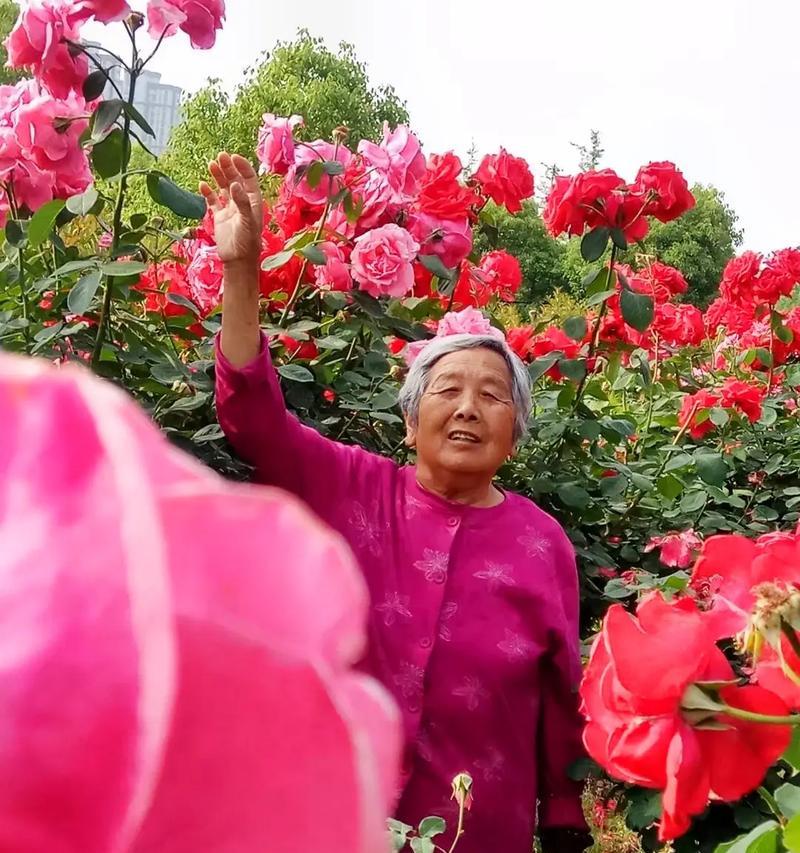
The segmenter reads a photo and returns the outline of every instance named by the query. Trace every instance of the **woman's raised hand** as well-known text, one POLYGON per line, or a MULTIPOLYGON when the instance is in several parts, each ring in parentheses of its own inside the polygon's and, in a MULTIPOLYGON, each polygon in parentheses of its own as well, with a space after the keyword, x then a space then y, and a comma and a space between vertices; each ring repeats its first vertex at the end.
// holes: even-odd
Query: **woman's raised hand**
POLYGON ((222 152, 208 167, 216 188, 205 182, 200 182, 200 190, 213 214, 217 249, 221 260, 226 264, 257 264, 261 253, 261 238, 263 223, 263 201, 257 175, 250 162, 243 157, 222 152))

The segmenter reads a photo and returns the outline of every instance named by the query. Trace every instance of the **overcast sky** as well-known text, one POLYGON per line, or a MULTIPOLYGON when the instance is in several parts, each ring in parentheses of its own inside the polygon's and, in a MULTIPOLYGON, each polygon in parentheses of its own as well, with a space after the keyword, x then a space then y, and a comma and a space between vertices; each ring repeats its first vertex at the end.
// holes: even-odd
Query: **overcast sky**
POLYGON ((343 39, 355 45, 375 84, 392 84, 408 105, 412 124, 429 152, 451 149, 464 154, 473 140, 481 154, 504 145, 511 153, 526 157, 539 175, 542 162, 558 162, 566 172, 575 169, 577 156, 568 143, 585 141, 591 128, 599 129, 606 152, 603 163, 631 180, 639 165, 650 160, 673 159, 691 182, 712 183, 724 191, 744 227, 746 247, 767 250, 800 244, 800 4, 795 0, 678 0, 658 4, 644 0, 494 0, 401 0, 294 0, 227 0, 227 21, 213 51, 193 52, 182 34, 166 43, 152 66, 168 81, 193 92, 211 75, 233 90, 244 67, 277 40, 290 38, 303 26, 333 46, 343 39))

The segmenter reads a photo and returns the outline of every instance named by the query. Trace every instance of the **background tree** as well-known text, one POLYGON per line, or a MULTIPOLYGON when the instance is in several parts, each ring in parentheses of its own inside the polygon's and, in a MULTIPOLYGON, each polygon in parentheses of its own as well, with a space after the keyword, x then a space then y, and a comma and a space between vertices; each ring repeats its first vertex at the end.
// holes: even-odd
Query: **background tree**
MULTIPOLYGON (((306 125, 296 134, 301 139, 330 139, 333 129, 343 124, 350 130, 349 145, 354 148, 360 139, 379 139, 384 120, 393 125, 409 121, 406 108, 391 86, 373 87, 368 77, 366 65, 358 59, 352 46, 342 42, 336 51, 330 50, 321 39, 302 29, 294 41, 278 43, 272 52, 265 52, 257 63, 245 71, 245 79, 231 100, 217 81, 212 81, 183 104, 183 121, 174 129, 167 150, 161 159, 161 167, 182 186, 193 188, 206 173, 208 161, 222 149, 253 158, 262 116, 266 111, 285 116, 296 114, 303 116, 306 125)), ((134 201, 141 206, 143 199, 134 201)))
POLYGON ((6 63, 8 58, 4 43, 11 31, 17 19, 19 12, 18 4, 12 0, 0 0, 0 85, 12 84, 26 75, 19 71, 7 68, 6 63))

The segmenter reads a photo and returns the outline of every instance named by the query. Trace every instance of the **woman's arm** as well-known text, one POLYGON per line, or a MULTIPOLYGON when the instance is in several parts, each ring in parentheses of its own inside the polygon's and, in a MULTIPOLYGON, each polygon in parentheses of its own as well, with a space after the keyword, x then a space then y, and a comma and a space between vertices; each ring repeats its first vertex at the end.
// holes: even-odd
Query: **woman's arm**
POLYGON ((245 158, 223 154, 208 167, 217 185, 216 191, 204 182, 200 188, 214 216, 215 238, 224 269, 222 332, 217 341, 216 402, 219 422, 237 452, 255 467, 258 481, 293 491, 328 521, 342 497, 355 497, 362 485, 369 484, 372 468, 389 462, 358 448, 342 445, 321 436, 287 412, 279 384, 269 356, 269 347, 259 328, 259 263, 263 217, 263 205, 257 174, 245 158))

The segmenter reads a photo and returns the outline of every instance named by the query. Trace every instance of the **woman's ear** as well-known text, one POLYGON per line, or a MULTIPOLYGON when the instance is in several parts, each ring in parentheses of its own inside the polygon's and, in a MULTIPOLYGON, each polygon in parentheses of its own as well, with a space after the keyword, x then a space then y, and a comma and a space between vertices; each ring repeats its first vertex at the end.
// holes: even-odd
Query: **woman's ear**
POLYGON ((416 445, 416 438, 417 432, 416 427, 412 425, 408 419, 406 419, 406 434, 404 442, 409 448, 414 448, 416 445))

